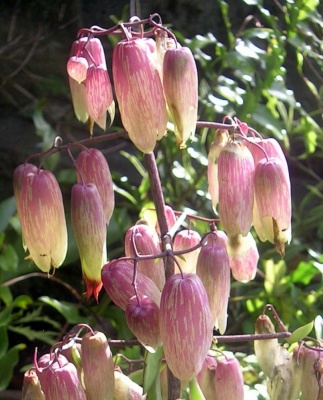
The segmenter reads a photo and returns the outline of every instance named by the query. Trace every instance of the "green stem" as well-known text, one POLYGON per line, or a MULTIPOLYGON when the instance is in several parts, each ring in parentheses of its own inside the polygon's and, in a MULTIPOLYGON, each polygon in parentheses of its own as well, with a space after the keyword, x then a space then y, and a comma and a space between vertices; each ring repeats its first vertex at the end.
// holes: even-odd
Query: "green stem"
POLYGON ((198 383, 196 377, 189 382, 190 396, 190 400, 206 400, 198 383))

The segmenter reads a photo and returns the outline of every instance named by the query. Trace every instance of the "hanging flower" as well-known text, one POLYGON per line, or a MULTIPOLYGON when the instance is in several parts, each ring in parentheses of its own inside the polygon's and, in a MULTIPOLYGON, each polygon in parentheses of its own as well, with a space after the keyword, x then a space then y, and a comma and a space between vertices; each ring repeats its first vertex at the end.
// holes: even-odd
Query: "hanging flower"
POLYGON ((153 151, 157 140, 162 138, 166 131, 167 120, 166 103, 164 97, 163 89, 156 63, 156 47, 153 39, 139 38, 131 38, 133 39, 120 41, 114 48, 112 62, 115 90, 123 125, 128 132, 130 138, 137 148, 144 153, 149 153, 153 151))
POLYGON ((291 193, 289 176, 286 174, 286 170, 279 158, 271 157, 268 159, 263 159, 258 162, 256 167, 254 180, 255 184, 255 199, 257 207, 257 211, 259 222, 255 226, 256 230, 262 229, 259 234, 260 239, 265 239, 274 244, 278 253, 283 256, 285 252, 285 243, 289 243, 291 239, 291 193))
POLYGON ((82 150, 77 158, 76 163, 78 171, 77 179, 80 184, 83 181, 87 183, 91 183, 95 184, 99 192, 101 200, 104 209, 107 225, 109 222, 113 212, 115 203, 114 194, 113 183, 108 163, 102 152, 94 148, 82 150))
POLYGON ((175 48, 167 49, 164 55, 163 62, 163 81, 164 91, 168 107, 172 115, 175 127, 175 134, 180 148, 185 148, 187 140, 193 137, 196 129, 198 102, 198 80, 196 64, 192 53, 190 49, 186 47, 177 47, 175 48))
MULTIPOLYGON (((199 244, 201 240, 201 236, 198 232, 191 229, 183 229, 177 233, 174 239, 173 244, 173 251, 180 251, 187 250, 199 244)), ((197 260, 200 252, 200 248, 196 249, 180 256, 176 256, 176 259, 183 273, 196 273, 196 268, 197 260)), ((175 273, 180 272, 178 267, 175 262, 175 273)))
POLYGON ((227 355, 221 359, 217 361, 217 365, 215 371, 215 399, 221 399, 244 400, 244 383, 242 371, 241 367, 237 359, 233 355, 227 356, 227 355))
POLYGON ((30 253, 29 258, 44 272, 49 272, 51 268, 58 268, 65 260, 67 249, 67 230, 62 195, 57 181, 55 177, 50 171, 42 170, 35 172, 24 173, 34 168, 27 166, 25 172, 16 171, 22 179, 18 185, 16 191, 17 201, 20 217, 24 242, 30 253))
POLYGON ((234 141, 230 141, 222 150, 219 155, 218 164, 219 194, 219 214, 222 226, 228 236, 235 236, 238 234, 247 235, 252 225, 252 216, 254 197, 254 162, 251 154, 247 147, 240 142, 234 141))
POLYGON ((174 274, 167 280, 162 292, 160 307, 160 328, 166 361, 168 366, 174 375, 182 381, 189 382, 201 369, 206 356, 211 344, 213 331, 212 326, 212 319, 207 294, 200 278, 195 274, 174 274))
POLYGON ((71 196, 71 218, 74 234, 79 252, 83 275, 86 285, 88 299, 93 294, 96 299, 98 299, 98 295, 102 287, 101 274, 101 269, 107 260, 106 237, 107 232, 106 223, 106 219, 101 199, 97 187, 92 183, 84 184, 78 183, 73 186, 71 196))

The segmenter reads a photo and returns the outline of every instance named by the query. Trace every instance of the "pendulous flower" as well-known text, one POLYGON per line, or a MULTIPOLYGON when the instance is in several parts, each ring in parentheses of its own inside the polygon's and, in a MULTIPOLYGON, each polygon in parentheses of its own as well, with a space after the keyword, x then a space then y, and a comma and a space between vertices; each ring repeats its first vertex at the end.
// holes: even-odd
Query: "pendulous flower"
POLYGON ((107 226, 108 225, 114 209, 115 203, 113 183, 108 163, 106 159, 100 150, 93 148, 81 150, 78 156, 76 162, 78 172, 77 175, 78 184, 82 182, 95 184, 99 192, 105 214, 107 226))
MULTIPOLYGON (((191 229, 183 229, 177 233, 174 239, 173 244, 173 251, 180 251, 187 250, 199 244, 201 240, 201 236, 198 232, 191 229)), ((200 248, 197 249, 179 256, 176 256, 176 259, 183 273, 196 273, 196 268, 197 260, 200 252, 200 248)), ((175 273, 180 272, 178 267, 175 262, 175 273)))
POLYGON ((173 118, 175 129, 175 135, 180 148, 185 148, 187 140, 194 136, 196 128, 198 104, 198 80, 196 64, 192 53, 190 49, 186 47, 179 47, 167 49, 164 55, 163 62, 163 83, 164 91, 168 107, 173 118))
POLYGON ((180 380, 187 382, 194 378, 201 369, 206 356, 210 347, 212 341, 213 327, 211 314, 207 294, 200 278, 195 274, 174 274, 167 280, 162 292, 160 307, 160 329, 166 361, 168 366, 174 375, 180 380))
POLYGON ((215 399, 238 400, 244 400, 244 383, 242 371, 241 367, 237 359, 232 355, 226 355, 221 359, 217 361, 217 365, 215 369, 215 399))
POLYGON ((114 363, 108 341, 105 335, 101 332, 96 331, 86 333, 82 338, 81 347, 82 361, 82 365, 84 376, 84 380, 86 391, 86 400, 113 400, 114 392, 114 363))
POLYGON ((151 153, 154 149, 157 141, 166 133, 167 119, 166 105, 161 80, 158 71, 156 60, 156 46, 153 39, 141 38, 130 38, 132 39, 120 41, 115 47, 113 53, 112 66, 115 90, 123 125, 127 131, 131 140, 138 149, 144 153, 151 153))
POLYGON ((219 214, 222 226, 228 236, 235 236, 239 234, 246 236, 250 230, 252 223, 252 217, 254 198, 254 162, 251 154, 247 147, 240 142, 236 141, 229 141, 227 145, 221 150, 218 161, 219 198, 219 214))
POLYGON ((78 247, 84 280, 85 280, 87 292, 87 299, 93 294, 96 299, 98 299, 98 295, 102 287, 101 274, 101 269, 107 260, 106 237, 107 234, 106 219, 101 199, 97 187, 92 183, 83 184, 79 182, 73 186, 71 196, 71 218, 74 235, 78 247))
POLYGON ((67 230, 64 211, 63 201, 61 191, 55 176, 49 171, 39 169, 35 172, 23 173, 21 189, 16 192, 24 242, 30 253, 29 258, 44 272, 49 272, 51 268, 57 268, 63 263, 66 256, 67 248, 67 230))

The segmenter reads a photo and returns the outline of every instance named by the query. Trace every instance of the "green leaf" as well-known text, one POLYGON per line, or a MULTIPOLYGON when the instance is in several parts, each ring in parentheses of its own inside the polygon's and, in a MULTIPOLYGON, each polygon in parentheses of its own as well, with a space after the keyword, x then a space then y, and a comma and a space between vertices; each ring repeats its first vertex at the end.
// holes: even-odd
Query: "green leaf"
POLYGON ((160 367, 163 355, 164 354, 162 345, 161 347, 160 345, 155 353, 151 353, 147 351, 146 350, 144 372, 143 385, 144 393, 147 393, 150 389, 154 382, 156 378, 156 376, 160 371, 160 367))
POLYGON ((0 360, 7 351, 9 346, 8 334, 7 329, 6 327, 0 327, 0 360))
POLYGON ((195 377, 189 382, 190 394, 190 399, 193 400, 206 400, 200 387, 197 381, 196 377, 195 377))
POLYGON ((76 324, 82 322, 82 318, 79 314, 78 307, 74 304, 62 301, 59 301, 48 296, 42 296, 38 299, 42 302, 52 307, 58 311, 65 318, 68 323, 72 324, 76 324))
POLYGON ((5 307, 0 313, 0 327, 6 326, 10 323, 11 319, 12 311, 12 305, 5 307))
POLYGON ((11 217, 15 212, 16 210, 15 199, 12 195, 12 197, 8 198, 0 203, 0 233, 4 231, 7 227, 10 219, 11 217))
POLYGON ((309 335, 309 334, 312 330, 314 325, 314 321, 313 321, 309 323, 296 329, 287 340, 288 343, 291 344, 299 341, 309 335))
POLYGON ((8 306, 12 303, 13 299, 12 293, 11 292, 9 288, 9 287, 4 286, 0 286, 0 299, 4 302, 6 306, 8 306))
POLYGON ((2 247, 2 251, 0 255, 0 264, 1 268, 5 271, 15 271, 18 267, 19 259, 17 254, 14 248, 11 244, 6 244, 2 247))
POLYGON ((291 277, 291 281, 294 283, 300 283, 306 285, 310 283, 314 276, 318 274, 317 268, 313 265, 313 262, 309 262, 301 261, 298 265, 296 269, 292 272, 291 277))
POLYGON ((7 388, 12 378, 13 372, 14 367, 18 364, 19 358, 18 352, 26 348, 27 347, 23 344, 19 344, 15 346, 9 349, 9 350, 0 360, 0 391, 1 391, 7 388))
POLYGON ((55 331, 48 331, 50 330, 42 331, 37 331, 32 329, 28 326, 15 326, 11 325, 8 329, 9 330, 16 333, 26 337, 29 341, 39 340, 50 345, 52 345, 57 337, 57 332, 55 331))

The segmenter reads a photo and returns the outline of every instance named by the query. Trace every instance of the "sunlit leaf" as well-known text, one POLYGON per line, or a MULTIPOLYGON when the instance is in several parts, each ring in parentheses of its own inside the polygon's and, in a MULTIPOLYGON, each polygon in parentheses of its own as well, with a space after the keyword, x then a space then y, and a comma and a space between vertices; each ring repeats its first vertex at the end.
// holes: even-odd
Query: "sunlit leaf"
POLYGON ((288 343, 291 344, 299 341, 303 339, 307 336, 309 335, 309 334, 312 330, 314 325, 314 321, 313 321, 309 323, 296 329, 287 340, 288 343))
POLYGON ((155 353, 151 353, 147 351, 146 350, 145 363, 144 374, 143 383, 144 393, 148 392, 150 389, 155 379, 157 374, 159 374, 160 367, 163 355, 163 348, 164 347, 160 346, 155 353))
POLYGON ((40 296, 39 300, 55 309, 65 318, 68 323, 72 324, 76 324, 82 322, 82 318, 79 314, 78 308, 76 304, 69 303, 64 301, 59 301, 55 299, 48 296, 40 296))

